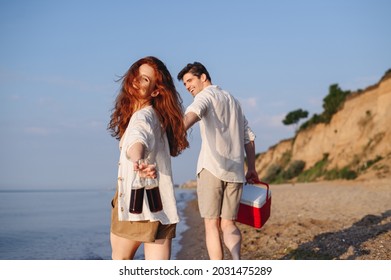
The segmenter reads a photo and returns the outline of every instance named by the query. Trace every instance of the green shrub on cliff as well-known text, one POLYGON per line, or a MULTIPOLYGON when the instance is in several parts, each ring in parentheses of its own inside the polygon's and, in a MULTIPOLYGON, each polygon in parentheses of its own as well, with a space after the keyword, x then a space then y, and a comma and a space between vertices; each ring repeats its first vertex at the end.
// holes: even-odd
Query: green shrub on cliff
POLYGON ((314 181, 325 174, 327 165, 328 163, 328 154, 324 154, 323 159, 317 162, 314 166, 307 170, 301 173, 298 177, 298 182, 309 182, 314 181))
POLYGON ((358 175, 357 174, 356 172, 352 170, 347 167, 343 167, 345 168, 339 169, 335 168, 326 172, 324 178, 327 180, 332 180, 341 179, 352 180, 356 179, 358 175))
POLYGON ((332 84, 329 88, 329 92, 327 96, 323 100, 323 107, 324 111, 320 115, 314 114, 308 121, 304 123, 300 126, 299 131, 310 127, 319 123, 329 123, 332 117, 337 111, 341 109, 347 97, 350 93, 350 91, 344 91, 336 84, 332 84))
POLYGON ((301 160, 294 160, 283 173, 283 178, 287 180, 290 180, 298 176, 303 170, 305 166, 305 162, 301 160))

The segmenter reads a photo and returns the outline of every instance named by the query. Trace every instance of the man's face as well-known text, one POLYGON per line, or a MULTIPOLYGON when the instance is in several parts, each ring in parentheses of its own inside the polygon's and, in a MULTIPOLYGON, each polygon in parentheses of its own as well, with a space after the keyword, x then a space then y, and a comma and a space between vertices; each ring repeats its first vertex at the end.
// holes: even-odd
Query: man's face
POLYGON ((204 78, 205 80, 205 76, 203 73, 200 78, 196 76, 191 73, 186 73, 183 77, 183 81, 184 85, 189 92, 194 97, 201 91, 203 90, 205 86, 203 80, 204 78))

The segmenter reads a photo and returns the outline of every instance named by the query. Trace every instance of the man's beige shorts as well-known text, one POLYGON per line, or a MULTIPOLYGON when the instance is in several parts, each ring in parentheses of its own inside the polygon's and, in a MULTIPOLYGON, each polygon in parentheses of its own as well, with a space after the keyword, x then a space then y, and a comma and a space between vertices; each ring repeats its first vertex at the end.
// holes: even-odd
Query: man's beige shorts
POLYGON ((207 170, 203 169, 198 175, 197 182, 197 190, 199 210, 202 218, 221 218, 229 220, 234 220, 236 219, 242 192, 243 183, 223 182, 207 170))

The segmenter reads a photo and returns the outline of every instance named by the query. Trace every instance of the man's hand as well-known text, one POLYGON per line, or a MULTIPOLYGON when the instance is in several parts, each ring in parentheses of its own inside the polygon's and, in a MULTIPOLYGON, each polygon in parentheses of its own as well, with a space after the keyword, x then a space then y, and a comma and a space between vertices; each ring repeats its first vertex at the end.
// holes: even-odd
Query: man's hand
POLYGON ((247 183, 251 184, 255 184, 259 182, 260 182, 260 180, 256 171, 254 170, 248 170, 246 174, 246 179, 247 183))

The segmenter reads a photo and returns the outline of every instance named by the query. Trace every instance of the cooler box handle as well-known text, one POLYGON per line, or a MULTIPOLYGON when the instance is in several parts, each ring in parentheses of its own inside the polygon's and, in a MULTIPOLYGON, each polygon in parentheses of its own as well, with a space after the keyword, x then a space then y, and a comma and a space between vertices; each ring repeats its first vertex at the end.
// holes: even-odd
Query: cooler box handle
MULTIPOLYGON (((267 187, 267 197, 265 198, 269 199, 270 194, 269 191, 270 193, 269 188, 269 184, 268 184, 265 182, 258 180, 255 181, 251 184, 254 185, 263 185, 267 187)), ((248 184, 247 181, 246 184, 248 184)))

